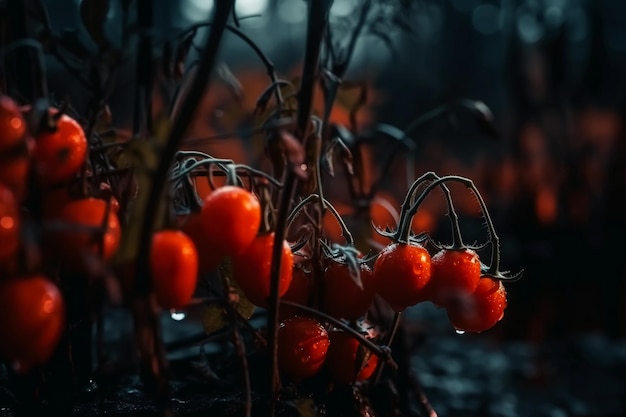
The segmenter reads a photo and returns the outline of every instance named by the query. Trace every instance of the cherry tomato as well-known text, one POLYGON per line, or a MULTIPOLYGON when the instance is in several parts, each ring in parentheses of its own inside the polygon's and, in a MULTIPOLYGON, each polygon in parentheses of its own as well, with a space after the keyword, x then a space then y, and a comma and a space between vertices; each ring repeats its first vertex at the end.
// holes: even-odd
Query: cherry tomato
POLYGON ((26 124, 23 118, 22 113, 17 103, 11 98, 2 94, 0 97, 0 152, 16 146, 24 140, 26 133, 26 124))
MULTIPOLYGON (((292 276, 292 280, 287 291, 282 297, 283 300, 289 301, 303 305, 308 305, 314 290, 314 282, 310 272, 312 267, 309 260, 300 254, 294 252, 294 264, 292 276)), ((281 305, 279 311, 282 318, 286 318, 298 315, 305 315, 307 314, 295 308, 285 305, 281 305)))
POLYGON ((351 275, 349 267, 345 264, 329 260, 324 273, 322 294, 323 300, 323 310, 333 317, 349 319, 356 319, 364 315, 368 310, 374 299, 376 291, 376 287, 373 272, 365 263, 359 263, 360 273, 360 277, 363 288, 359 287, 351 275))
POLYGON ((362 381, 370 378, 376 369, 378 364, 378 357, 365 347, 360 344, 354 337, 342 330, 334 329, 329 332, 330 347, 329 345, 326 361, 326 367, 332 379, 339 383, 348 384, 358 381, 362 381))
POLYGON ((32 366, 45 363, 52 355, 63 332, 65 317, 65 307, 63 298, 58 288, 48 278, 41 276, 34 276, 7 280, 0 283, 0 314, 3 318, 0 322, 0 355, 3 359, 13 362, 20 371, 26 371, 32 366))
POLYGON ((58 255, 64 266, 74 270, 82 270, 84 260, 80 255, 86 251, 97 256, 101 255, 104 261, 111 259, 119 245, 121 237, 121 229, 117 215, 110 209, 104 232, 99 240, 97 236, 98 232, 88 230, 84 228, 99 228, 103 226, 107 203, 103 200, 90 197, 69 202, 61 209, 58 215, 50 219, 51 222, 57 222, 60 229, 53 232, 49 237, 48 242, 52 250, 58 255))
POLYGON ((315 319, 304 317, 293 317, 282 322, 279 327, 278 334, 278 367, 281 372, 296 380, 300 380, 317 374, 322 367, 325 361, 330 342, 328 334, 324 327, 315 319))
POLYGON ((425 288, 431 277, 431 260, 428 251, 420 245, 416 244, 393 243, 382 250, 374 264, 374 279, 376 283, 378 294, 396 311, 401 311, 405 308, 426 300, 425 288))
POLYGON ((506 292, 504 286, 501 281, 483 277, 480 280, 476 289, 471 295, 460 298, 456 303, 450 304, 447 308, 447 313, 450 321, 457 330, 469 332, 480 332, 488 329, 494 326, 504 316, 504 311, 507 306, 506 292))
POLYGON ((28 155, 19 155, 8 160, 0 162, 0 182, 9 188, 13 191, 17 200, 22 201, 26 195, 27 187, 27 179, 31 163, 28 155))
POLYGON ((189 236, 196 246, 198 254, 198 265, 199 273, 204 274, 217 268, 223 257, 219 252, 214 249, 211 239, 208 235, 204 233, 203 229, 200 224, 201 220, 201 216, 200 213, 190 214, 181 227, 181 230, 189 236))
POLYGON ((256 237, 261 221, 261 211, 260 204, 255 195, 242 188, 233 186, 224 186, 214 191, 205 198, 201 214, 201 225, 204 232, 210 240, 212 249, 224 255, 237 255, 242 253, 256 237))
POLYGON ((159 305, 165 309, 180 308, 188 304, 192 297, 196 287, 198 274, 198 253, 192 240, 183 232, 175 230, 162 230, 154 234, 152 242, 150 264, 154 292, 159 305))
POLYGON ((56 130, 52 132, 43 132, 36 139, 36 144, 33 156, 35 172, 40 183, 47 185, 59 183, 69 180, 75 176, 83 165, 87 151, 88 143, 82 128, 75 120, 65 114, 58 120, 56 130))
POLYGON ((428 284, 427 289, 432 300, 436 305, 445 306, 451 298, 455 298, 460 295, 473 293, 477 286, 481 275, 480 263, 479 258, 475 251, 470 249, 454 250, 443 249, 436 253, 431 260, 431 279, 428 284))
POLYGON ((20 217, 18 204, 12 191, 0 183, 0 264, 10 260, 14 257, 19 247, 20 239, 20 217))
MULTIPOLYGON (((274 233, 269 233, 257 237, 242 254, 232 258, 233 277, 240 286, 249 300, 254 304, 261 307, 267 307, 270 294, 270 282, 271 262, 274 237, 274 233)), ((283 296, 287 291, 291 283, 293 274, 293 255, 287 241, 283 241, 281 261, 279 277, 279 296, 283 296)))

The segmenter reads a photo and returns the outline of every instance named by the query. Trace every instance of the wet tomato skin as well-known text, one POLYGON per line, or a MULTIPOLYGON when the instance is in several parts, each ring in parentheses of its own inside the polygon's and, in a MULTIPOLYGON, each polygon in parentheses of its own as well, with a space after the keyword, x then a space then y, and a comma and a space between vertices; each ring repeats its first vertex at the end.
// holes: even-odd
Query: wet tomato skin
POLYGON ((261 221, 261 210, 259 201, 254 194, 242 188, 234 186, 224 186, 215 190, 205 198, 201 212, 199 225, 206 236, 207 243, 211 245, 211 250, 225 256, 232 256, 241 254, 252 242, 256 238, 261 221))
POLYGON ((456 302, 447 307, 447 311, 448 317, 452 325, 458 330, 468 332, 481 332, 489 329, 502 319, 505 310, 507 306, 506 291, 502 282, 488 277, 479 278, 480 280, 477 287, 473 293, 467 296, 459 298, 456 302))
POLYGON ((92 197, 70 201, 60 209, 58 215, 46 220, 52 223, 58 222, 59 229, 52 232, 47 239, 47 244, 51 251, 57 255, 64 266, 75 271, 83 270, 84 266, 81 255, 88 251, 91 255, 100 256, 106 262, 112 258, 118 248, 121 237, 121 228, 118 217, 113 211, 109 210, 104 232, 100 240, 96 238, 93 232, 84 228, 102 228, 107 209, 107 201, 92 197))
POLYGON ((0 356, 4 359, 13 363, 19 371, 26 371, 33 366, 45 363, 52 355, 62 335, 65 325, 65 304, 61 293, 55 284, 44 276, 17 277, 0 283, 0 315, 11 319, 0 320, 0 356))
POLYGON ((5 95, 0 95, 0 151, 4 151, 18 145, 24 140, 26 133, 26 124, 19 106, 13 99, 5 95))
POLYGON ((368 310, 374 299, 376 291, 376 287, 373 272, 366 263, 359 263, 359 273, 361 282, 363 287, 359 287, 352 277, 348 266, 344 264, 329 259, 324 273, 322 294, 323 304, 323 310, 330 315, 337 318, 354 319, 362 317, 368 310))
POLYGON ((41 133, 36 138, 36 143, 33 155, 34 166, 35 172, 40 183, 46 185, 50 185, 64 182, 73 178, 83 165, 88 148, 88 143, 84 131, 77 121, 64 114, 60 118, 54 131, 41 133))
POLYGON ((328 334, 325 328, 317 321, 311 318, 295 316, 280 323, 278 334, 278 367, 281 372, 295 380, 300 380, 317 374, 320 370, 325 362, 330 343, 328 334))
POLYGON ((427 287, 430 297, 435 304, 444 307, 448 304, 450 299, 456 298, 465 294, 472 294, 478 285, 481 275, 481 267, 479 258, 476 252, 470 249, 442 249, 431 258, 431 278, 427 287))
POLYGON ((330 344, 327 355, 325 366, 333 380, 339 383, 348 384, 358 381, 362 381, 370 378, 376 369, 378 364, 378 357, 364 347, 360 347, 360 343, 354 337, 342 330, 334 329, 329 332, 330 344))
MULTIPOLYGON (((274 237, 274 233, 258 235, 243 253, 237 256, 232 258, 232 263, 233 277, 244 292, 247 298, 255 305, 266 308, 268 307, 268 299, 270 295, 270 283, 271 265, 274 237)), ((281 263, 279 271, 279 296, 283 296, 287 291, 292 281, 293 273, 293 254, 288 242, 284 239, 282 249, 281 263)))
POLYGON ((196 288, 198 273, 198 253, 193 241, 183 232, 176 230, 160 230, 153 235, 150 260, 150 265, 153 287, 157 302, 164 309, 182 308, 189 303, 196 288))
POLYGON ((425 288, 431 277, 431 264, 429 252, 420 245, 415 244, 393 243, 384 248, 376 259, 373 270, 378 294, 396 311, 401 311, 408 307, 427 300, 425 288))

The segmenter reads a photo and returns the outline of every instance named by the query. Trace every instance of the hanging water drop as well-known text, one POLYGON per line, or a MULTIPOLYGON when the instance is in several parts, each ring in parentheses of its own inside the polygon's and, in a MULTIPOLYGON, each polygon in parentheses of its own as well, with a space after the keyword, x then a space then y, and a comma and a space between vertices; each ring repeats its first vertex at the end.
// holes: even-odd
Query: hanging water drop
POLYGON ((462 335, 466 333, 465 332, 464 330, 456 329, 455 331, 458 335, 462 335))
POLYGON ((170 316, 173 320, 178 321, 184 320, 186 316, 185 312, 172 310, 170 314, 170 316))

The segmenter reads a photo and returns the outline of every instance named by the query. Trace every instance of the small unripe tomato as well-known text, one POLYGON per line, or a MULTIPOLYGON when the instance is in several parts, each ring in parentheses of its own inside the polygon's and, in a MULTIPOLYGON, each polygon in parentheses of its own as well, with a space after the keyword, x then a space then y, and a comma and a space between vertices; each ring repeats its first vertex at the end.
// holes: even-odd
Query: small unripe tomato
POLYGON ((450 304, 447 308, 448 317, 452 325, 459 331, 472 332, 481 332, 487 330, 495 325, 504 315, 504 311, 507 306, 506 292, 502 282, 491 278, 483 277, 480 280, 476 289, 472 294, 460 297, 455 303, 450 304))
POLYGON ((202 209, 199 224, 206 235, 212 250, 223 255, 230 256, 239 255, 250 245, 257 235, 261 221, 261 206, 255 195, 242 188, 234 186, 225 186, 217 189, 211 193, 205 198, 202 209))
POLYGON ((472 294, 478 285, 481 275, 481 267, 479 258, 476 252, 470 249, 443 249, 436 253, 431 259, 431 278, 427 286, 427 290, 432 301, 437 305, 446 307, 450 299, 454 299, 460 296, 472 294))
POLYGON ((64 206, 55 217, 48 220, 52 222, 58 222, 58 230, 52 231, 47 240, 50 249, 59 256, 60 260, 64 266, 72 270, 79 271, 83 270, 84 260, 80 255, 86 251, 96 256, 101 256, 104 261, 110 260, 115 253, 119 245, 121 237, 121 228, 118 217, 113 211, 109 210, 107 222, 104 221, 107 207, 107 201, 90 197, 82 199, 71 201, 64 206), (104 226, 103 232, 85 230, 86 227, 96 229, 104 226), (97 238, 99 232, 101 238, 97 238))
POLYGON ((12 362, 18 371, 26 371, 32 366, 45 363, 52 355, 59 341, 64 329, 65 313, 65 305, 62 295, 56 285, 44 276, 33 276, 11 279, 0 283, 0 314, 3 318, 0 322, 0 356, 5 360, 12 362))
POLYGON ((425 288, 431 277, 431 262, 429 252, 421 245, 413 244, 394 243, 383 249, 374 264, 374 279, 376 283, 378 294, 396 311, 401 311, 408 307, 426 300, 425 288))
POLYGON ((280 324, 278 332, 278 366, 280 371, 295 380, 300 380, 317 374, 322 367, 326 358, 327 352, 330 344, 328 334, 324 327, 317 320, 310 318, 297 316, 288 319, 280 324))
POLYGON ((181 308, 188 304, 192 297, 196 287, 198 274, 198 253, 192 240, 183 232, 175 230, 162 230, 154 234, 152 241, 150 265, 153 287, 157 302, 164 309, 181 308))
POLYGON ((351 277, 351 272, 347 264, 329 260, 326 264, 326 269, 324 273, 322 294, 323 304, 323 310, 330 315, 337 318, 354 319, 362 317, 368 310, 374 299, 376 291, 376 287, 373 272, 366 263, 359 263, 359 272, 362 288, 358 286, 357 282, 351 277))
POLYGON ((19 247, 20 239, 20 221, 19 206, 13 192, 0 183, 0 265, 14 257, 19 247))
POLYGON ((378 357, 372 353, 369 349, 362 345, 354 337, 342 330, 334 329, 329 332, 330 346, 328 350, 325 366, 333 380, 339 383, 348 384, 358 381, 362 381, 370 378, 376 369, 378 364, 378 357))
POLYGON ((71 179, 78 173, 84 162, 88 148, 88 143, 84 132, 79 123, 67 115, 63 114, 58 121, 55 131, 49 132, 43 132, 36 137, 36 144, 33 156, 35 172, 40 183, 46 185, 60 183, 71 179))
MULTIPOLYGON (((267 308, 270 294, 271 263, 274 244, 274 232, 256 237, 243 253, 237 256, 232 258, 232 263, 233 277, 250 301, 257 306, 267 308)), ((278 292, 279 296, 283 296, 287 291, 292 281, 293 271, 293 254, 287 241, 283 240, 281 263, 279 269, 279 285, 278 292)))

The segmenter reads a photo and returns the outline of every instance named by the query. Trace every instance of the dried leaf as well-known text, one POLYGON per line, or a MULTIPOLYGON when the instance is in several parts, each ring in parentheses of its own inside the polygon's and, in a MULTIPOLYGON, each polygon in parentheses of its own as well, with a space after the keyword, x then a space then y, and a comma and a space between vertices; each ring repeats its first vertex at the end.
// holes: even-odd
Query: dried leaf
POLYGON ((174 78, 178 80, 182 79, 185 73, 185 64, 187 56, 197 32, 193 30, 179 43, 176 49, 173 67, 174 71, 174 78))
POLYGON ((103 45, 107 42, 104 27, 109 9, 110 4, 109 0, 82 0, 80 7, 80 12, 82 24, 96 44, 100 46, 103 45))
POLYGON ((316 417, 320 414, 312 398, 299 398, 292 401, 299 414, 299 417, 316 417))
POLYGON ((208 304, 204 309, 201 320, 204 330, 206 334, 211 334, 221 329, 225 326, 227 322, 227 318, 226 311, 220 306, 216 304, 208 304))

